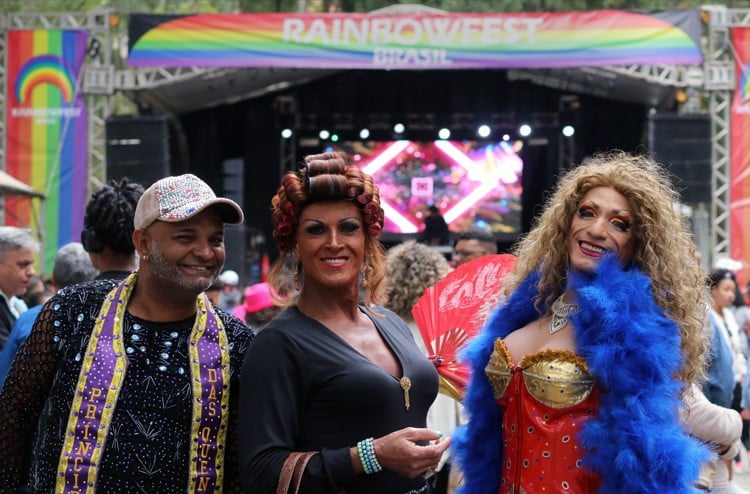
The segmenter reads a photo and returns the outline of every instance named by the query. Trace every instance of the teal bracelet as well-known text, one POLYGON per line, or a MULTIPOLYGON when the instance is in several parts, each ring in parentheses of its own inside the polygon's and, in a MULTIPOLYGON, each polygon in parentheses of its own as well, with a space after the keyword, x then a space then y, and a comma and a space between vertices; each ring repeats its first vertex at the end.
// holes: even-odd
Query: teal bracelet
POLYGON ((382 467, 379 462, 375 453, 373 438, 368 438, 357 442, 357 451, 365 473, 368 474, 373 474, 382 471, 382 467))

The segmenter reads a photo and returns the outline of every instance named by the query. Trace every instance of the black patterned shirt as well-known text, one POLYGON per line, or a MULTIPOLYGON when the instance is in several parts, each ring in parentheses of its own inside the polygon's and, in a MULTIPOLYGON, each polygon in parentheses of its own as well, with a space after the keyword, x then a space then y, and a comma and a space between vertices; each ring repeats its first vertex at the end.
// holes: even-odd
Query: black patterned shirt
MULTIPOLYGON (((155 323, 136 318, 126 311, 123 333, 128 363, 126 375, 112 419, 98 474, 97 493, 136 493, 183 494, 187 492, 192 408, 192 392, 187 345, 194 318, 167 323, 155 323)), ((20 349, 0 395, 0 454, 5 460, 0 472, 0 492, 50 493, 54 491, 59 459, 72 401, 86 348, 104 297, 116 284, 110 279, 67 287, 46 303, 35 323, 31 335, 20 349)), ((229 418, 225 459, 224 492, 240 492, 236 461, 236 416, 239 373, 244 353, 254 334, 238 319, 218 309, 217 313, 225 328, 230 347, 231 367, 229 418)))

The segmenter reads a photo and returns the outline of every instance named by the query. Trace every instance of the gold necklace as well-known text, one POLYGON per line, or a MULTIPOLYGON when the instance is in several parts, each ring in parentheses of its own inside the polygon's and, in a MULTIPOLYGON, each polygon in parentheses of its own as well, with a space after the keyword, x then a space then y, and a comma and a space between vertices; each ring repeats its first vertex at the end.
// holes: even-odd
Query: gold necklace
POLYGON ((563 329, 568 323, 568 317, 579 312, 579 308, 578 304, 566 303, 563 299, 563 294, 561 294, 552 305, 551 309, 552 311, 552 316, 548 328, 551 335, 563 329))

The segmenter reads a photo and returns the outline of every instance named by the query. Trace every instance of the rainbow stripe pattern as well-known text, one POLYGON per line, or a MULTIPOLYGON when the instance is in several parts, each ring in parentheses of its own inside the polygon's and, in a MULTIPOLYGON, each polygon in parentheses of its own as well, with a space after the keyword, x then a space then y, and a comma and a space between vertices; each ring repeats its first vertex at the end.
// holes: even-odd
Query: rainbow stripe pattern
MULTIPOLYGON (((747 220, 750 213, 750 153, 747 152, 750 139, 750 27, 733 27, 731 36, 735 52, 735 68, 736 86, 731 107, 730 134, 730 185, 729 226, 731 234, 730 243, 730 258, 742 260, 750 259, 750 225, 747 220)), ((744 284, 750 279, 750 267, 745 262, 743 268, 737 278, 744 284)))
POLYGON ((85 103, 79 81, 85 59, 88 34, 81 30, 9 30, 7 41, 8 62, 7 67, 6 121, 7 151, 6 172, 47 196, 43 202, 19 196, 5 196, 5 223, 9 225, 33 228, 43 241, 40 270, 45 273, 51 273, 55 253, 59 247, 71 241, 79 241, 87 197, 87 161, 88 123, 85 103))
POLYGON ((63 103, 71 104, 75 88, 75 81, 72 76, 71 71, 66 67, 62 58, 54 55, 40 55, 31 59, 22 66, 16 80, 16 98, 19 103, 24 104, 30 101, 32 91, 40 84, 53 84, 60 91, 63 103))
POLYGON ((700 43, 700 23, 697 10, 666 11, 648 14, 617 10, 564 13, 525 13, 421 15, 333 14, 204 14, 170 18, 132 15, 130 22, 132 44, 128 58, 128 65, 174 67, 197 66, 259 66, 305 68, 386 69, 539 68, 634 64, 697 64, 702 62, 700 43))

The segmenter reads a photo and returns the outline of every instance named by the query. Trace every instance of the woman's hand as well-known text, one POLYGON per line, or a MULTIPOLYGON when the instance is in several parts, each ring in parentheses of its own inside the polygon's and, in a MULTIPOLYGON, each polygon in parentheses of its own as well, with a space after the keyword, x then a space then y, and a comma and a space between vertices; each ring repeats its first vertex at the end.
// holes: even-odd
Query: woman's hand
POLYGON ((399 473, 407 477, 412 478, 422 475, 430 468, 436 468, 444 451, 450 446, 450 438, 443 439, 442 434, 430 429, 413 428, 409 427, 394 432, 374 440, 374 445, 376 456, 382 467, 399 473), (425 445, 417 444, 418 441, 425 445))

